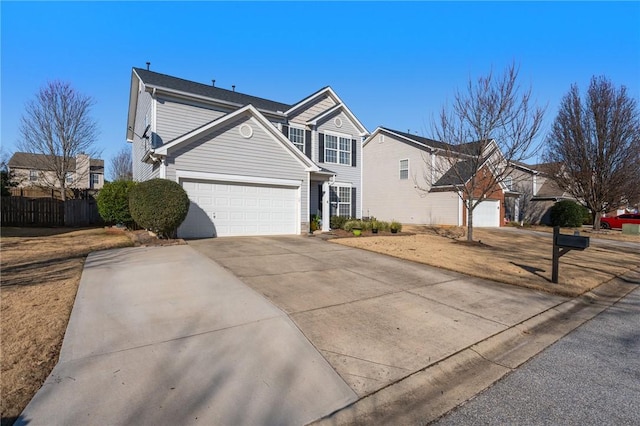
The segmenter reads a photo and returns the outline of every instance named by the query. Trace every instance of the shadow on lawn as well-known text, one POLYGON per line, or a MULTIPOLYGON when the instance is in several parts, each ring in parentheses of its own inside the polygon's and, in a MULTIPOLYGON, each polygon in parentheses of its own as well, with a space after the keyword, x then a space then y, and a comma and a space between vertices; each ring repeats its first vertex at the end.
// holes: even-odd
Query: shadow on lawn
POLYGON ((545 276, 539 273, 540 272, 546 272, 546 270, 526 265, 516 263, 512 261, 510 263, 514 265, 515 266, 519 267, 526 271, 531 273, 541 278, 542 278, 548 282, 551 282, 551 280, 545 276))

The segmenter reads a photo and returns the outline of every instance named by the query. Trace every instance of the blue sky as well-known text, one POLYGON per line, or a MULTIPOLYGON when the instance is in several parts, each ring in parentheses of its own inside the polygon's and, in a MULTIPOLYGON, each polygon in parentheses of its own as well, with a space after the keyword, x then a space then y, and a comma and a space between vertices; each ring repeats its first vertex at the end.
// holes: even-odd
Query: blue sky
POLYGON ((626 85, 631 96, 640 102, 640 2, 348 2, 255 2, 1 2, 1 141, 3 152, 15 152, 19 120, 25 105, 47 81, 57 79, 70 82, 78 90, 96 99, 93 114, 101 131, 94 141, 106 162, 126 143, 126 120, 131 69, 151 62, 151 70, 208 84, 216 78, 216 85, 286 103, 293 103, 329 84, 371 132, 379 125, 430 136, 429 122, 458 87, 493 70, 501 70, 513 61, 520 66, 520 83, 531 88, 540 105, 548 105, 545 124, 548 128, 555 117, 560 100, 574 82, 585 89, 593 75, 606 75, 617 85, 626 85))

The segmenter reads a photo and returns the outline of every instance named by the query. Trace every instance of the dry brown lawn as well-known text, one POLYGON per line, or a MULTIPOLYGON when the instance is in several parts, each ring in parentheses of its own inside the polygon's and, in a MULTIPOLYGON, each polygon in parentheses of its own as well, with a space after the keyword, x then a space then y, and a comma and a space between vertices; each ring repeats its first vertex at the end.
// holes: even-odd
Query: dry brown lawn
MULTIPOLYGON (((605 282, 630 270, 640 267, 640 250, 625 248, 604 248, 593 245, 583 251, 571 251, 560 258, 559 284, 551 284, 552 262, 552 246, 550 237, 531 234, 517 230, 513 232, 478 228, 474 230, 475 244, 467 244, 463 228, 438 228, 404 226, 403 231, 414 235, 356 237, 334 239, 333 242, 389 255, 483 278, 568 296, 577 296, 605 282)), ((628 241, 640 243, 640 237, 632 236, 628 241)), ((565 229, 563 233, 573 233, 565 229)), ((597 236, 583 233, 593 238, 597 236)))
POLYGON ((0 304, 1 308, 0 327, 0 359, 1 377, 0 392, 2 425, 11 424, 38 390, 56 363, 79 283, 85 258, 92 251, 133 245, 131 239, 122 231, 101 228, 80 230, 64 229, 18 228, 3 227, 0 251, 1 260, 0 273, 0 304))

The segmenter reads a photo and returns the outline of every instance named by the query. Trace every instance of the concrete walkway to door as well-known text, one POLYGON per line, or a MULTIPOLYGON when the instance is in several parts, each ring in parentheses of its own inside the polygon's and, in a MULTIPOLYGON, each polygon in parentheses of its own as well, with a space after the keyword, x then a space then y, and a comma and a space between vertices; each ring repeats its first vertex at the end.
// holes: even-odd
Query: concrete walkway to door
POLYGON ((591 293, 587 299, 571 299, 472 277, 308 237, 239 237, 190 241, 189 245, 222 265, 287 313, 305 335, 361 399, 350 407, 327 419, 328 424, 422 423, 435 418, 477 393, 612 303, 635 286, 616 283, 591 293))

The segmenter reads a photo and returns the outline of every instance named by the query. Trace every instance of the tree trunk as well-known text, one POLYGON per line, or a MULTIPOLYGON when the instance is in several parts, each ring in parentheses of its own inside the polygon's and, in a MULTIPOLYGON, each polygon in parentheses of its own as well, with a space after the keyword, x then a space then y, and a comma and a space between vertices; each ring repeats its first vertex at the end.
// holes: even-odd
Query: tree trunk
POLYGON ((467 207, 467 241, 473 241, 473 211, 472 206, 473 200, 471 199, 468 204, 467 207))
POLYGON ((603 214, 599 211, 596 211, 594 214, 593 230, 596 231, 600 231, 600 219, 602 215, 603 214))

